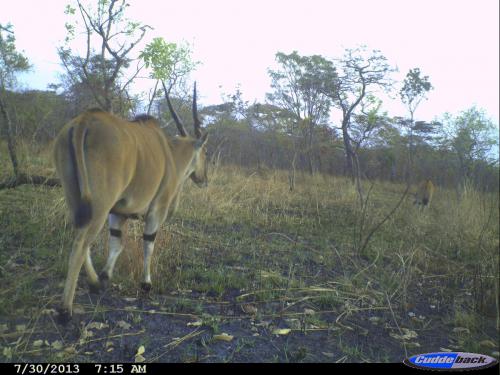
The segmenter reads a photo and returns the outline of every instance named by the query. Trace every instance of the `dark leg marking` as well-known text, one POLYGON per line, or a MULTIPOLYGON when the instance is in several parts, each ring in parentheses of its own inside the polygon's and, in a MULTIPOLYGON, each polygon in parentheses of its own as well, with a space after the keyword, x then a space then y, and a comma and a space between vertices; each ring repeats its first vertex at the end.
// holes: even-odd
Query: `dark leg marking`
POLYGON ((149 234, 144 233, 143 235, 143 239, 144 241, 148 241, 152 242, 154 241, 156 236, 156 231, 155 233, 149 234))
POLYGON ((59 307, 57 310, 58 315, 57 316, 57 322, 62 325, 65 325, 71 321, 71 314, 70 314, 68 309, 59 307))
POLYGON ((107 289, 109 285, 109 277, 107 273, 103 271, 99 275, 100 286, 101 285, 100 289, 103 290, 107 289))
POLYGON ((149 293, 152 288, 152 284, 150 283, 145 282, 141 282, 141 288, 145 293, 149 293))
POLYGON ((94 284, 90 283, 88 284, 89 290, 89 292, 93 294, 98 294, 100 293, 102 289, 100 285, 96 285, 94 284))
POLYGON ((116 229, 112 228, 110 228, 110 235, 116 237, 121 238, 122 234, 121 230, 116 229))

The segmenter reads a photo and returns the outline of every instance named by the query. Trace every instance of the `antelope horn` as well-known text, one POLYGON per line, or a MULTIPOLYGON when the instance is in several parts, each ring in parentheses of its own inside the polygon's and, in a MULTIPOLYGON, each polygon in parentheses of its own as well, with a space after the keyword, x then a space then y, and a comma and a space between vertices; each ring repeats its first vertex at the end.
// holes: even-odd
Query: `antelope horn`
POLYGON ((195 135, 197 138, 201 138, 202 134, 201 135, 200 125, 200 121, 198 117, 197 106, 197 98, 196 85, 196 81, 194 84, 193 104, 192 110, 194 123, 194 127, 195 135))
POLYGON ((165 91, 165 95, 167 102, 168 107, 170 111, 172 117, 177 126, 178 129, 181 136, 186 137, 187 133, 182 123, 174 110, 171 102, 170 101, 168 91, 163 81, 162 83, 163 87, 165 91))

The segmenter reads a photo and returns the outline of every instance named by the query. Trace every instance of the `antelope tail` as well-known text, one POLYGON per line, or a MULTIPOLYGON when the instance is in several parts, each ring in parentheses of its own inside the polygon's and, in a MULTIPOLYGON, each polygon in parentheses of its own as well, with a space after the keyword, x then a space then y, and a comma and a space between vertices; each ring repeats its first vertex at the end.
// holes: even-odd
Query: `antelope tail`
POLYGON ((86 225, 90 221, 92 214, 90 195, 90 189, 88 179, 88 175, 85 160, 85 142, 88 131, 88 129, 81 126, 69 128, 69 147, 71 162, 77 189, 77 194, 76 198, 77 204, 76 209, 74 212, 74 224, 76 228, 80 228, 86 225))

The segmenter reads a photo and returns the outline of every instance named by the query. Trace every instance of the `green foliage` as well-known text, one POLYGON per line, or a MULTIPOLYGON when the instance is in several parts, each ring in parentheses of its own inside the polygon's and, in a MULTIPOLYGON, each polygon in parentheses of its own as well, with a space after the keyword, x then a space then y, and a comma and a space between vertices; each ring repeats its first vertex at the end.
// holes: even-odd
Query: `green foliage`
POLYGON ((390 120, 386 112, 382 112, 382 101, 370 94, 368 94, 361 103, 361 108, 360 113, 353 116, 353 120, 350 125, 350 138, 355 144, 357 149, 361 146, 363 142, 376 138, 376 132, 380 130, 384 125, 391 121, 390 120))
POLYGON ((319 55, 307 56, 300 56, 296 50, 290 54, 279 52, 276 55, 276 60, 280 65, 280 70, 268 70, 272 81, 271 86, 275 92, 267 95, 268 99, 274 104, 293 113, 298 120, 307 118, 315 124, 326 122, 328 117, 331 101, 324 93, 323 87, 326 81, 326 77, 332 79, 336 76, 336 72, 331 62, 319 55))
POLYGON ((15 44, 15 36, 13 31, 13 27, 10 23, 4 26, 0 23, 0 88, 1 90, 12 88, 15 84, 15 74, 22 72, 28 71, 31 67, 27 58, 22 53, 17 51, 15 44))
POLYGON ((421 72, 419 68, 410 69, 410 70, 407 74, 402 87, 399 93, 402 101, 406 104, 411 114, 412 119, 413 118, 413 114, 419 104, 426 96, 429 91, 433 89, 428 76, 421 76, 421 72))
POLYGON ((267 99, 274 105, 281 108, 293 116, 287 129, 288 133, 294 138, 292 162, 290 166, 291 170, 295 170, 295 163, 296 157, 299 153, 306 158, 309 173, 313 174, 316 168, 314 160, 319 158, 317 149, 315 136, 316 128, 329 123, 329 116, 332 99, 324 93, 325 82, 331 82, 336 76, 336 71, 331 62, 319 55, 307 56, 300 56, 296 50, 290 54, 280 52, 276 53, 276 60, 280 65, 280 70, 268 70, 272 81, 271 86, 274 92, 267 95, 267 99))
MULTIPOLYGON (((65 96, 56 94, 54 91, 45 91, 31 90, 22 92, 10 91, 6 92, 5 101, 12 108, 11 115, 11 119, 16 126, 13 128, 14 134, 18 141, 25 141, 39 145, 43 145, 55 138, 56 134, 62 127, 67 122, 73 117, 73 113, 67 109, 73 105, 65 96)), ((3 134, 0 129, 0 136, 3 134)))
POLYGON ((141 53, 140 56, 144 61, 147 68, 151 68, 151 78, 159 80, 166 80, 172 78, 172 75, 181 76, 188 74, 190 72, 196 67, 197 63, 192 61, 191 56, 191 51, 188 45, 178 45, 175 43, 167 43, 162 37, 157 37, 150 42, 141 53))
POLYGON ((493 165, 498 165, 498 130, 493 123, 487 116, 484 110, 472 107, 457 115, 445 114, 440 136, 440 146, 453 152, 458 160, 461 182, 472 177, 475 166, 479 161, 484 161, 493 165))
POLYGON ((469 154, 471 158, 479 159, 483 159, 487 157, 488 153, 494 146, 498 146, 498 135, 497 130, 490 119, 488 119, 484 110, 473 107, 462 112, 455 120, 456 135, 453 141, 453 145, 457 152, 469 154))

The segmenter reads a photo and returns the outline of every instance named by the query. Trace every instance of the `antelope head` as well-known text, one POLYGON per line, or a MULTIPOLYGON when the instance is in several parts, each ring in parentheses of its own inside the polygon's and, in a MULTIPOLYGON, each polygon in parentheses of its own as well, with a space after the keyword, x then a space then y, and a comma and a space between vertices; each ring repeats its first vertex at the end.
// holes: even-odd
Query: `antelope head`
POLYGON ((208 133, 202 133, 200 126, 201 123, 198 117, 196 83, 195 83, 194 88, 192 110, 195 138, 189 135, 179 117, 174 110, 169 97, 168 91, 164 85, 165 94, 170 112, 179 132, 181 139, 191 144, 193 148, 193 157, 188 169, 186 172, 186 177, 189 177, 198 187, 206 187, 208 183, 207 172, 208 172, 207 145, 208 133))

